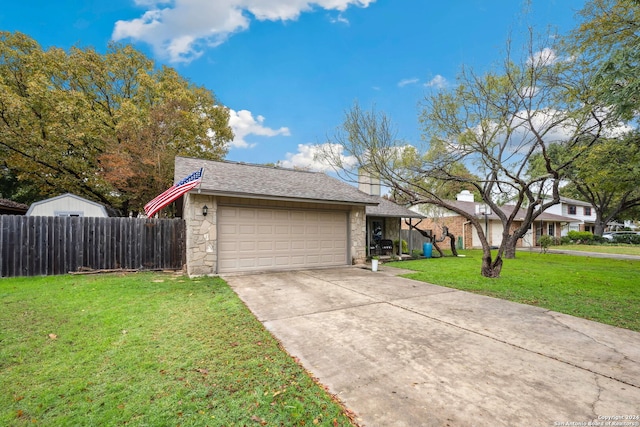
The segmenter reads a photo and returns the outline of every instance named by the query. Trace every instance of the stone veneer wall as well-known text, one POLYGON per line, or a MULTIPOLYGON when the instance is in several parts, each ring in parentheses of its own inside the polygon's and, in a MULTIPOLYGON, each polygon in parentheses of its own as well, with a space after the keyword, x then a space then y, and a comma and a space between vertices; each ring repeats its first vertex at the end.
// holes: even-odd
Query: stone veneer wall
POLYGON ((366 262, 366 218, 365 207, 357 207, 355 206, 351 208, 349 218, 351 247, 350 252, 352 260, 352 264, 360 264, 366 262))
POLYGON ((215 196, 198 194, 188 194, 185 198, 183 216, 186 222, 186 245, 187 275, 192 276, 212 275, 216 273, 217 264, 217 201, 215 196), (207 216, 202 216, 202 209, 205 204, 208 208, 208 212, 207 216))

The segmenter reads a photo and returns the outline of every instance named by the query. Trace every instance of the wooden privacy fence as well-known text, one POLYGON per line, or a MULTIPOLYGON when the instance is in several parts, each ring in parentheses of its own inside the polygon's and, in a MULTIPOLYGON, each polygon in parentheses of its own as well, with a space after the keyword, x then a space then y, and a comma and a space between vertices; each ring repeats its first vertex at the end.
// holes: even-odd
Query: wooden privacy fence
POLYGON ((137 269, 147 270, 160 269, 181 269, 185 263, 186 256, 185 249, 186 228, 184 220, 178 219, 101 218, 89 217, 34 217, 0 215, 0 272, 3 277, 65 274, 69 272, 84 270, 137 269))

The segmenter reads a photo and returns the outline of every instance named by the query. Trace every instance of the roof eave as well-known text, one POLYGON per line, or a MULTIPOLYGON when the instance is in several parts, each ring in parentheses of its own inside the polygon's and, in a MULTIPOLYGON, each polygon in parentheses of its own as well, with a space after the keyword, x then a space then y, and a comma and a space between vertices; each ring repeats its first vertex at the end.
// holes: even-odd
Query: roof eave
POLYGON ((352 205, 365 206, 378 206, 377 202, 352 201, 344 200, 322 199, 287 197, 271 195, 257 194, 238 192, 230 192, 226 191, 224 192, 202 189, 200 190, 193 190, 188 193, 202 194, 225 197, 233 197, 251 199, 296 202, 334 204, 352 205))

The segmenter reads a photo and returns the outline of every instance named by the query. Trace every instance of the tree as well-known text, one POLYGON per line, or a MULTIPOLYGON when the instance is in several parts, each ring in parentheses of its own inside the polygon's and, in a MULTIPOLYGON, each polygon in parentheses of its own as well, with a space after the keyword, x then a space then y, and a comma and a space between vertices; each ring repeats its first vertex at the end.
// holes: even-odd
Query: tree
POLYGON ((640 0, 590 0, 579 13, 582 21, 562 42, 564 49, 574 60, 571 65, 577 73, 592 76, 591 85, 594 90, 593 95, 603 105, 610 107, 625 120, 629 120, 638 114, 640 102, 640 78, 637 71, 640 64, 640 0))
POLYGON ((131 46, 111 44, 103 56, 92 49, 72 48, 69 52, 56 48, 44 50, 32 39, 20 33, 0 32, 0 148, 5 165, 20 182, 33 184, 40 190, 40 197, 67 192, 73 192, 126 213, 130 210, 140 211, 145 203, 171 185, 173 178, 173 160, 176 155, 195 156, 210 159, 221 159, 227 154, 227 142, 234 137, 228 123, 229 111, 217 102, 209 90, 193 85, 168 67, 156 68, 153 62, 131 46))
MULTIPOLYGON (((563 195, 580 198, 592 204, 596 217, 594 234, 601 236, 607 224, 611 221, 619 218, 632 209, 640 206, 640 136, 636 133, 632 133, 620 138, 613 138, 603 139, 591 147, 580 160, 567 169, 565 176, 571 183, 562 189, 563 195)), ((571 156, 572 152, 568 153, 560 146, 555 155, 557 163, 561 163, 567 156, 571 156)), ((583 150, 582 144, 577 144, 573 150, 583 150)))
MULTIPOLYGON (((357 159, 358 166, 379 177, 396 194, 400 194, 411 204, 432 204, 454 212, 466 218, 477 230, 483 249, 481 274, 486 277, 499 277, 504 257, 515 257, 516 242, 529 231, 534 220, 547 208, 560 202, 559 183, 564 172, 579 156, 568 158, 564 164, 556 165, 548 154, 549 145, 555 143, 570 147, 581 141, 588 146, 596 141, 606 123, 605 118, 580 102, 564 102, 562 110, 556 106, 570 82, 563 80, 562 68, 555 63, 545 49, 534 52, 530 47, 525 58, 518 62, 512 60, 509 51, 499 70, 481 76, 468 69, 461 70, 456 87, 427 95, 423 102, 421 118, 425 146, 422 150, 396 139, 391 123, 384 113, 363 110, 356 104, 347 112, 342 126, 326 147, 339 147, 357 159), (423 184, 434 182, 470 185, 503 223, 502 241, 494 258, 478 216, 466 212, 440 194, 436 186, 423 184), (536 155, 543 160, 543 169, 530 168, 530 162, 536 155), (460 174, 460 163, 473 169, 473 175, 460 174), (520 210, 524 211, 524 220, 520 223, 515 222, 520 210), (506 200, 514 205, 515 209, 502 209, 506 200)), ((326 149, 321 156, 338 168, 343 167, 338 150, 326 149)))

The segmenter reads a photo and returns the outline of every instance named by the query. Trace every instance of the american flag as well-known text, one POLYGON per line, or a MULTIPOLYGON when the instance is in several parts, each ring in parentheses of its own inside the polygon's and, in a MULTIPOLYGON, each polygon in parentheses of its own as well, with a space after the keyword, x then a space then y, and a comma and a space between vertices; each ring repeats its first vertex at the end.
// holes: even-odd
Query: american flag
POLYGON ((146 204, 144 208, 147 217, 151 218, 156 213, 187 192, 199 185, 201 181, 203 172, 203 168, 200 169, 180 181, 146 204))

